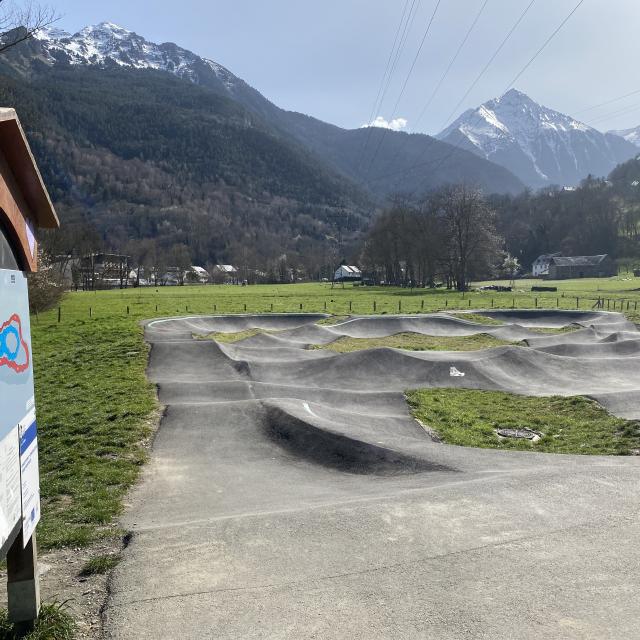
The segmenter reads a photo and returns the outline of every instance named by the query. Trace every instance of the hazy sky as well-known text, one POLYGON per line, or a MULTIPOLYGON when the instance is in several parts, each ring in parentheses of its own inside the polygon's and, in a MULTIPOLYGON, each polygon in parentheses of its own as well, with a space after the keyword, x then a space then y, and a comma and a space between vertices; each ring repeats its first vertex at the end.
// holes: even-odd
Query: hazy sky
MULTIPOLYGON (((62 15, 59 26, 74 32, 86 25, 108 20, 132 30, 155 42, 172 41, 224 65, 281 107, 302 112, 345 127, 359 127, 369 118, 406 0, 180 0, 111 0, 107 3, 82 0, 50 0, 62 15)), ((518 81, 515 86, 545 105, 573 115, 602 130, 640 125, 640 93, 597 109, 583 109, 640 89, 636 65, 640 59, 640 2, 636 0, 587 0, 518 81)), ((420 122, 415 121, 485 0, 442 0, 421 53, 395 114, 392 110, 438 0, 410 0, 419 7, 383 105, 375 115, 388 120, 393 117, 407 120, 406 130, 433 133, 442 129, 450 112, 459 101, 530 0, 489 0, 463 50, 420 122)), ((500 94, 579 0, 536 0, 512 37, 458 111, 500 94)))

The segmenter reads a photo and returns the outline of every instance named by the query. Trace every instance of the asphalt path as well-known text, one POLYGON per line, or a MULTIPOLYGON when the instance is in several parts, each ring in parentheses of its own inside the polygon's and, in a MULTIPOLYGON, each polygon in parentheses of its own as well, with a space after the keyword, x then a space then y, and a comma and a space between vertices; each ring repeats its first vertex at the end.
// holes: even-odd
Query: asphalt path
POLYGON ((616 415, 640 419, 640 331, 617 312, 485 312, 504 321, 503 325, 483 325, 446 315, 355 317, 336 325, 316 325, 323 316, 299 315, 192 317, 147 322, 146 337, 151 346, 148 374, 166 408, 142 482, 133 492, 122 525, 135 533, 113 577, 105 617, 107 637, 121 639, 171 638, 412 639, 627 639, 640 638, 640 491, 640 458, 572 456, 470 449, 435 443, 409 414, 402 391, 420 387, 460 387, 503 390, 531 395, 583 394, 595 397, 616 415), (306 348, 346 337, 384 336, 408 331, 441 336, 487 333, 506 340, 524 340, 526 346, 507 346, 476 352, 412 352, 385 348, 345 354, 306 348), (232 345, 193 338, 214 332, 234 332, 254 328, 266 331, 232 345), (532 328, 565 326, 579 325, 572 333, 543 335, 532 328))

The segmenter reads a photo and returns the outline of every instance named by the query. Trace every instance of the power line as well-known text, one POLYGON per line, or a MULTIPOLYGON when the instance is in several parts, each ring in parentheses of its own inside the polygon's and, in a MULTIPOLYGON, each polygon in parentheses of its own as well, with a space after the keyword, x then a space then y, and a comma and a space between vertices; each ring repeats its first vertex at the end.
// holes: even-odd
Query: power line
POLYGON ((573 113, 576 115, 590 111, 613 103, 623 99, 640 93, 640 89, 638 89, 626 94, 617 97, 586 108, 585 108, 573 113))
MULTIPOLYGON (((537 0, 531 0, 520 14, 499 45, 458 102, 454 108, 444 121, 441 130, 445 127, 453 115, 457 113, 458 109, 484 75, 511 37, 536 1, 537 0)), ((411 171, 422 166, 421 161, 434 143, 427 144, 417 159, 417 163, 407 169, 397 172, 407 175, 411 171)), ((435 141, 435 135, 431 138, 435 141)), ((430 160, 426 164, 430 164, 430 160)))
POLYGON ((618 117, 623 115, 627 115, 635 111, 640 107, 640 103, 636 103, 608 113, 597 117, 587 122, 589 126, 596 124, 609 120, 609 119, 618 117))
POLYGON ((445 125, 457 113, 459 108, 483 76, 504 47, 536 1, 537 0, 531 0, 522 12, 507 34, 473 82, 445 120, 445 125))
MULTIPOLYGON (((452 68, 474 29, 490 0, 484 0, 473 21, 466 32, 456 51, 432 92, 415 122, 415 127, 420 122, 452 68)), ((395 162, 401 152, 402 148, 400 146, 396 151, 390 162, 391 166, 395 162)), ((422 152, 426 152, 433 140, 432 138, 427 144, 428 145, 422 152)), ((397 180, 394 189, 398 186, 400 180, 397 180)))
POLYGON ((431 94, 416 121, 416 126, 420 122, 452 68, 463 48, 466 43, 485 9, 489 1, 490 0, 484 0, 472 23, 468 29, 463 39, 459 45, 455 53, 431 94))
POLYGON ((543 44, 523 67, 510 83, 508 88, 513 87, 517 81, 542 52, 555 36, 563 27, 579 8, 583 4, 585 0, 580 0, 573 9, 564 19, 556 29, 552 33, 543 44))
MULTIPOLYGON (((371 139, 373 126, 372 128, 371 124, 376 112, 381 109, 392 79, 394 73, 419 9, 421 0, 413 0, 408 13, 403 12, 398 31, 401 29, 402 33, 396 50, 395 43, 390 58, 393 58, 388 74, 386 74, 386 83, 384 76, 381 86, 381 91, 374 107, 374 112, 369 121, 368 126, 368 130, 364 145, 361 151, 361 155, 363 155, 371 139), (395 56, 393 50, 395 48, 395 56)), ((362 156, 358 166, 358 171, 363 160, 362 156)), ((405 10, 407 5, 409 0, 405 4, 405 10)))
MULTIPOLYGON (((405 2, 401 18, 396 31, 393 43, 378 90, 371 112, 368 122, 369 126, 373 120, 379 107, 381 96, 385 86, 385 82, 389 73, 396 48, 405 19, 410 0, 405 0, 405 2)), ((364 152, 368 144, 370 136, 370 132, 369 132, 361 152, 364 152)))
MULTIPOLYGON (((433 11, 431 15, 420 43, 411 65, 405 79, 400 92, 394 106, 390 120, 391 123, 395 117, 399 104, 403 96, 425 43, 435 18, 437 12, 442 0, 437 0, 433 11)), ((378 144, 370 162, 367 172, 368 173, 373 165, 381 147, 388 129, 385 129, 380 137, 378 144)))
MULTIPOLYGON (((511 84, 507 88, 508 91, 517 80, 539 56, 559 32, 562 28, 575 13, 584 2, 584 0, 580 0, 575 6, 556 28, 536 52, 527 62, 515 77, 511 84)), ((453 149, 448 155, 444 157, 440 163, 436 167, 435 172, 447 161, 452 157, 455 152, 460 150, 459 145, 452 145, 453 149)), ((426 178, 420 183, 420 187, 426 182, 426 178)))

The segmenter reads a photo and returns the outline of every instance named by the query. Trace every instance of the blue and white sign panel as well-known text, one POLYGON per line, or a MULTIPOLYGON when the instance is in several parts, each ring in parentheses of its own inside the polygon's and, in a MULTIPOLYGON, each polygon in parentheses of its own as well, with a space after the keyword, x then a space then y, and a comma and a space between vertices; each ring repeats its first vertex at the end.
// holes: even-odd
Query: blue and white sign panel
POLYGON ((39 520, 40 512, 37 436, 28 295, 26 276, 20 271, 0 270, 0 549, 4 546, 11 534, 22 520, 24 535, 23 542, 26 546, 39 520))

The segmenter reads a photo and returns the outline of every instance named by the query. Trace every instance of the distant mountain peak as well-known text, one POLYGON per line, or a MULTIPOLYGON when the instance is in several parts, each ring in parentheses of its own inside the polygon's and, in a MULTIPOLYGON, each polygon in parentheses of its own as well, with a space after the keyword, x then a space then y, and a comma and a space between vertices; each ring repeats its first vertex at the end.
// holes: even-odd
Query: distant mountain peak
POLYGON ((574 185, 589 174, 605 175, 617 164, 633 156, 633 148, 622 140, 612 138, 567 115, 539 104, 523 92, 514 88, 474 109, 467 110, 454 122, 437 136, 441 140, 466 148, 485 158, 507 167, 530 186, 538 187, 553 183, 564 185, 574 185))

